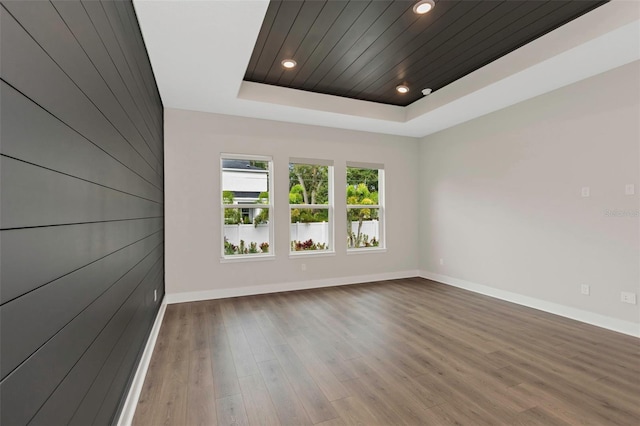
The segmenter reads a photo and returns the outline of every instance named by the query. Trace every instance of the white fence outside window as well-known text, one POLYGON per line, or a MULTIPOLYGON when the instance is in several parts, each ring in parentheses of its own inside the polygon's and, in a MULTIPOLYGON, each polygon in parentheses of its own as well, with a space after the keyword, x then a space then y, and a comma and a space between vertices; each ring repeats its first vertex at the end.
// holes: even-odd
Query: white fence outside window
MULTIPOLYGON (((262 224, 256 226, 252 224, 240 224, 238 225, 224 225, 224 234, 230 243, 236 245, 240 245, 240 240, 244 240, 246 247, 252 242, 259 244, 269 241, 269 232, 268 225, 262 224)), ((319 223, 296 223, 290 224, 290 235, 293 240, 304 242, 310 239, 315 243, 321 243, 328 244, 329 234, 329 225, 326 221, 319 223)), ((375 220, 363 222, 361 233, 367 235, 370 241, 374 236, 379 241, 379 223, 375 220)), ((357 234, 358 222, 352 222, 352 231, 357 234)), ((347 237, 345 234, 344 238, 345 242, 347 237)))

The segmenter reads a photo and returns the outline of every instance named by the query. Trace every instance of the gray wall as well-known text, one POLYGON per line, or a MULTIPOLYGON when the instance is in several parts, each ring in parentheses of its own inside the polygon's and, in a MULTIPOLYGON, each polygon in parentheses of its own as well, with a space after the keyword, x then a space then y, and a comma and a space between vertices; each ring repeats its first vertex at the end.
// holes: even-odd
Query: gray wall
POLYGON ((167 244, 166 261, 167 295, 170 302, 298 289, 339 284, 415 276, 418 261, 416 228, 406 224, 417 223, 418 143, 414 138, 288 123, 167 108, 165 112, 166 170, 166 230, 167 244), (217 202, 220 198, 220 153, 267 155, 273 157, 274 207, 269 219, 274 221, 274 237, 269 250, 277 255, 273 261, 257 262, 221 262, 221 210, 217 202), (290 224, 287 190, 289 183, 288 163, 291 158, 330 159, 334 161, 335 215, 335 254, 326 256, 310 255, 289 256, 290 242, 289 234, 290 224), (348 255, 346 245, 346 198, 343 191, 346 186, 346 164, 350 161, 385 164, 385 230, 386 250, 348 255))
POLYGON ((554 311, 567 315, 576 310, 602 316, 597 322, 638 335, 640 328, 640 306, 620 302, 620 292, 640 293, 640 217, 640 125, 640 62, 637 61, 424 138, 420 145, 419 211, 424 213, 420 223, 420 269, 432 276, 461 280, 564 307, 554 311), (635 185, 635 195, 624 195, 627 184, 635 185), (591 295, 581 295, 582 284, 590 285, 591 295), (582 187, 590 187, 590 197, 581 197, 582 187))
POLYGON ((0 6, 1 54, 0 241, 1 425, 44 424, 107 424, 115 421, 164 292, 163 117, 162 106, 132 4, 128 1, 2 1, 0 6))

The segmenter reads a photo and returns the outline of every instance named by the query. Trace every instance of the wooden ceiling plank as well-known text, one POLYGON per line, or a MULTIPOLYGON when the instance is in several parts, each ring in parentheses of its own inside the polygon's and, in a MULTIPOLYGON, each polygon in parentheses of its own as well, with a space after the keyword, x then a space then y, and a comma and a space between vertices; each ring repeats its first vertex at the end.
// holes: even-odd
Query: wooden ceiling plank
POLYGON ((551 25, 551 21, 556 20, 559 16, 574 17, 584 9, 592 5, 585 1, 575 2, 566 2, 550 1, 542 7, 532 11, 518 19, 513 21, 488 37, 482 36, 486 41, 468 46, 458 58, 452 57, 447 58, 446 66, 433 73, 432 77, 442 87, 463 76, 468 74, 522 46, 538 38, 548 32, 547 28, 551 25))
MULTIPOLYGON (((412 74, 417 76, 417 84, 420 89, 428 87, 435 91, 468 74, 519 47, 550 31, 553 23, 560 20, 565 23, 584 13, 585 9, 592 10, 595 6, 584 1, 566 1, 562 2, 554 0, 545 3, 535 2, 527 2, 511 13, 505 16, 497 23, 487 24, 485 30, 480 33, 476 33, 468 42, 461 43, 459 47, 452 47, 446 57, 441 56, 437 57, 430 54, 427 59, 433 60, 420 70, 411 70, 412 74), (473 41, 485 39, 491 37, 482 51, 468 45, 478 45, 473 41), (475 57, 475 61, 465 59, 470 55, 475 57)), ((395 81, 389 81, 386 86, 379 89, 380 93, 391 93, 395 86, 395 81)), ((414 91, 415 99, 408 99, 410 103, 422 97, 420 92, 414 91)), ((607 3, 603 1, 597 5, 607 3)))
MULTIPOLYGON (((509 40, 511 45, 507 46, 509 51, 505 47, 506 41, 504 40, 497 44, 492 46, 481 52, 477 52, 475 56, 462 63, 457 64, 454 68, 449 69, 446 74, 441 74, 436 84, 443 87, 458 79, 463 77, 471 72, 484 66, 514 50, 513 45, 520 47, 532 41, 531 35, 528 32, 517 41, 509 40), (479 58, 484 60, 473 63, 472 61, 479 58)), ((586 2, 581 2, 582 3, 576 12, 571 14, 569 20, 575 19, 576 13, 581 14, 585 13, 589 10, 585 10, 586 2)), ((589 11, 605 2, 591 2, 589 11)), ((549 32, 548 28, 543 27, 536 38, 549 32)), ((555 20, 554 14, 549 14, 546 18, 555 20)), ((579 2, 572 2, 573 5, 579 2)), ((538 27, 538 22, 535 26, 538 27)))
POLYGON ((245 80, 249 80, 253 81, 253 73, 255 72, 255 68, 263 52, 264 47, 267 40, 276 15, 277 15, 281 2, 272 0, 270 2, 257 39, 249 62, 245 76, 245 80))
POLYGON ((410 8, 403 16, 385 31, 378 39, 344 70, 341 74, 336 77, 334 81, 338 84, 349 87, 354 77, 366 75, 367 71, 376 71, 371 65, 376 58, 382 63, 386 62, 383 58, 393 52, 398 52, 392 47, 395 45, 404 45, 402 38, 409 38, 418 30, 414 29, 422 26, 419 21, 421 17, 417 16, 410 8))
POLYGON ((567 1, 562 0, 560 1, 548 1, 544 3, 534 2, 523 3, 521 7, 518 8, 511 13, 503 17, 492 25, 487 25, 469 42, 456 48, 458 55, 447 54, 441 57, 440 66, 436 68, 431 66, 432 70, 427 71, 424 67, 421 71, 425 75, 429 72, 430 78, 436 80, 442 76, 445 70, 449 70, 462 62, 466 62, 471 58, 475 58, 484 51, 504 42, 510 43, 513 38, 513 34, 511 30, 529 32, 528 26, 534 19, 548 14, 566 5, 567 1))
MULTIPOLYGON (((406 47, 398 49, 393 66, 387 66, 387 72, 379 72, 364 79, 351 88, 349 95, 361 96, 365 94, 380 94, 386 93, 379 89, 384 86, 393 84, 393 89, 398 84, 403 82, 413 86, 411 70, 412 63, 426 56, 425 49, 430 50, 436 48, 439 42, 455 35, 458 31, 473 22, 474 17, 478 14, 477 10, 485 10, 491 7, 490 2, 461 2, 453 6, 453 10, 441 19, 436 20, 433 24, 426 26, 420 34, 412 39, 406 47)), ((402 96, 392 92, 388 92, 389 95, 394 96, 396 102, 405 103, 416 96, 415 91, 402 96)))
MULTIPOLYGON (((517 19, 544 4, 540 2, 523 2, 508 1, 504 2, 483 2, 483 7, 474 9, 467 14, 464 21, 459 21, 461 25, 455 25, 459 31, 428 33, 430 43, 423 45, 423 49, 417 51, 415 55, 407 59, 409 65, 406 71, 412 78, 417 90, 413 93, 413 101, 422 97, 420 90, 425 88, 438 89, 432 82, 431 76, 434 69, 438 70, 447 64, 450 57, 457 58, 462 55, 460 49, 464 49, 464 44, 468 39, 474 44, 474 36, 491 28, 500 28, 505 20, 517 19), (446 60, 440 58, 447 55, 446 60)), ((391 78, 386 81, 380 81, 378 86, 372 85, 371 90, 377 90, 381 93, 386 93, 392 90, 397 84, 396 80, 391 78)))
POLYGON ((296 18, 275 59, 267 76, 267 81, 278 83, 282 75, 294 70, 286 70, 281 66, 281 61, 285 59, 294 59, 297 63, 296 54, 299 50, 300 44, 308 32, 311 26, 309 23, 315 22, 323 9, 325 2, 311 1, 305 1, 296 18))
POLYGON ((337 17, 313 52, 310 52, 291 84, 296 87, 305 90, 305 83, 308 78, 322 62, 334 46, 340 39, 344 33, 344 28, 348 28, 361 14, 369 3, 362 1, 349 1, 346 6, 337 17))
POLYGON ((335 44, 332 49, 328 52, 324 60, 319 63, 305 82, 305 86, 312 89, 322 78, 342 57, 354 44, 377 20, 388 8, 393 3, 389 1, 372 1, 354 22, 347 27, 343 27, 343 35, 335 44))
POLYGON ((282 2, 271 29, 261 55, 254 70, 253 77, 254 81, 263 81, 265 82, 272 65, 277 59, 277 55, 293 24, 304 2, 299 0, 291 0, 282 2))
POLYGON ((421 98, 421 89, 428 87, 437 90, 610 0, 531 0, 521 1, 499 0, 467 1, 439 0, 433 12, 423 16, 415 16, 411 10, 413 1, 403 0, 271 0, 245 75, 246 80, 388 104, 405 106, 421 98), (287 56, 297 60, 298 68, 285 72, 279 62, 287 56), (397 94, 395 86, 401 83, 409 84, 411 91, 405 95, 397 94))
POLYGON ((298 74, 300 69, 305 65, 307 60, 313 55, 316 49, 327 33, 338 16, 347 5, 348 1, 332 1, 328 2, 323 2, 323 7, 317 18, 310 27, 309 30, 300 43, 297 50, 294 54, 294 58, 299 65, 295 69, 282 74, 278 80, 278 84, 286 87, 290 86, 292 82, 298 74))
POLYGON ((349 96, 363 95, 367 96, 368 92, 362 90, 382 77, 385 67, 389 69, 396 66, 409 57, 417 50, 417 46, 425 39, 425 32, 429 29, 435 32, 446 30, 450 23, 462 18, 467 12, 477 5, 472 2, 448 2, 435 9, 432 16, 425 16, 428 20, 421 21, 411 27, 413 31, 408 31, 406 35, 402 35, 386 47, 364 67, 362 71, 355 75, 345 83, 351 88, 348 93, 349 96))
MULTIPOLYGON (((393 40, 402 29, 407 27, 407 22, 418 18, 412 11, 412 3, 404 1, 397 1, 392 3, 351 47, 347 50, 342 55, 314 87, 330 87, 344 72, 348 68, 362 55, 372 47, 377 41, 391 38, 393 40)), ((336 86, 342 86, 338 82, 336 86)))

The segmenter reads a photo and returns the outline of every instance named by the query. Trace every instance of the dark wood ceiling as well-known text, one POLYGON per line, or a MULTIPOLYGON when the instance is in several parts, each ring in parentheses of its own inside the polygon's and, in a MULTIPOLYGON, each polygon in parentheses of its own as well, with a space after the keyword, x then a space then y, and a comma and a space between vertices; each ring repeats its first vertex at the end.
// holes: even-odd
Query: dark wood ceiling
POLYGON ((416 1, 398 0, 348 1, 324 0, 271 0, 244 78, 244 80, 388 104, 405 106, 421 98, 421 90, 428 87, 435 91, 593 9, 607 2, 584 0, 565 1, 517 0, 497 1, 493 0, 471 1, 436 0, 436 7, 426 15, 414 15, 412 8, 416 1), (298 64, 293 70, 284 70, 280 61, 292 57, 298 64), (406 84, 411 90, 403 95, 396 93, 395 86, 406 84))

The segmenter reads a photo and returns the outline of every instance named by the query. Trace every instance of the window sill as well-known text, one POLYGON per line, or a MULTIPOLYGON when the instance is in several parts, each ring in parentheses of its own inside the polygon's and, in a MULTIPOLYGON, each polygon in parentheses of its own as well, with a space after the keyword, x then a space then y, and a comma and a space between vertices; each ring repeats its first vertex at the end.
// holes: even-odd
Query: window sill
POLYGON ((290 258, 303 257, 320 257, 335 256, 335 251, 331 251, 327 250, 325 251, 309 250, 308 251, 304 251, 290 252, 289 255, 290 258))
POLYGON ((387 251, 386 248, 357 248, 353 249, 347 249, 347 255, 357 255, 371 253, 384 253, 387 251))
POLYGON ((269 254, 265 255, 259 254, 250 255, 247 254, 243 255, 237 255, 224 257, 220 258, 220 263, 234 263, 243 262, 264 261, 275 260, 275 254, 269 254))

